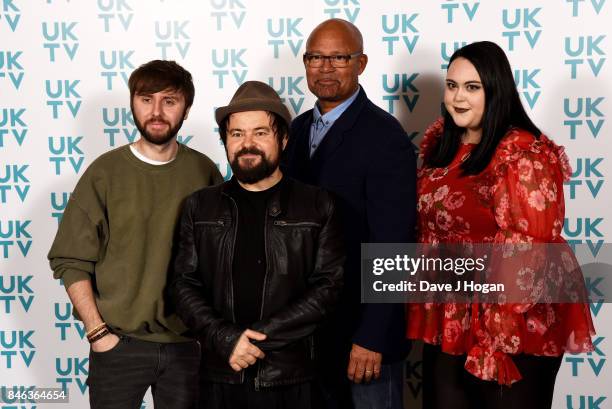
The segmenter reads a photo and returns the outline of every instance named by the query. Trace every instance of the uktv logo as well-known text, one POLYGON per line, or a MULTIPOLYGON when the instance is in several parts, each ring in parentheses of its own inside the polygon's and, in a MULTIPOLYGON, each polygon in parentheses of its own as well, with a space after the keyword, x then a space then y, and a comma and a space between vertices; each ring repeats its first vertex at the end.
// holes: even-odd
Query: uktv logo
POLYGON ((570 246, 575 249, 575 245, 586 244, 593 257, 597 257, 604 244, 604 236, 601 231, 604 221, 604 217, 577 217, 575 218, 565 218, 563 230, 563 235, 568 238, 567 241, 570 246))
POLYGON ((592 376, 599 377, 605 374, 604 370, 606 362, 606 355, 602 348, 605 343, 606 337, 599 336, 593 339, 594 351, 584 354, 565 357, 565 362, 571 366, 571 373, 572 377, 577 377, 584 376, 585 372, 594 374, 592 376))
POLYGON ((566 54, 569 58, 565 58, 565 65, 569 65, 571 79, 577 79, 579 72, 586 71, 592 73, 594 77, 598 77, 606 61, 602 43, 607 35, 597 35, 599 36, 587 35, 589 36, 565 37, 564 45, 566 54))
POLYGON ((267 32, 270 37, 268 40, 268 45, 272 47, 273 53, 273 58, 278 59, 280 58, 281 51, 287 47, 293 56, 297 57, 300 52, 304 41, 302 32, 299 30, 299 26, 303 19, 301 18, 287 18, 271 19, 271 18, 267 20, 267 32))
POLYGON ((55 63, 58 55, 66 55, 71 62, 75 57, 79 48, 79 39, 75 33, 74 30, 77 25, 77 22, 55 22, 51 23, 47 22, 42 22, 43 47, 49 51, 49 60, 51 63, 55 63))
POLYGON ((564 98, 564 111, 565 119, 563 123, 569 130, 569 136, 571 140, 580 139, 597 139, 605 123, 605 118, 600 105, 605 101, 605 97, 602 96, 598 97, 586 97, 564 98))
POLYGON ((462 1, 452 1, 446 0, 441 5, 441 9, 446 11, 447 15, 447 23, 451 24, 455 22, 455 18, 457 15, 461 16, 465 16, 469 22, 473 21, 476 15, 480 5, 480 2, 473 2, 473 3, 462 1))
POLYGON ((36 347, 33 340, 36 331, 32 330, 4 330, 0 332, 0 368, 11 369, 20 366, 30 367, 36 355, 36 347))
POLYGON ((448 64, 453 53, 457 50, 468 44, 466 41, 456 41, 452 42, 440 42, 440 52, 442 61, 443 61, 440 67, 443 71, 444 70, 448 69, 448 64))
POLYGON ((229 27, 240 29, 247 14, 246 8, 242 2, 238 0, 210 0, 211 6, 215 10, 211 12, 211 17, 215 19, 217 31, 221 31, 229 27))
POLYGON ((25 75, 25 71, 20 62, 20 59, 24 53, 21 51, 0 51, 0 85, 3 79, 7 80, 14 88, 15 90, 19 90, 25 75))
POLYGON ((540 7, 533 9, 526 8, 512 9, 502 9, 502 23, 506 31, 502 31, 502 36, 508 40, 508 51, 514 51, 521 38, 524 38, 531 49, 534 49, 538 42, 542 33, 541 25, 537 19, 537 16, 542 8, 540 7))
POLYGON ((80 84, 80 80, 58 80, 54 81, 50 80, 45 80, 45 90, 47 98, 46 105, 50 107, 52 111, 52 115, 53 119, 60 119, 60 114, 66 111, 74 118, 76 118, 81 107, 82 102, 82 98, 76 87, 80 84))
POLYGON ((405 14, 382 15, 382 30, 386 34, 382 36, 382 40, 387 46, 387 55, 394 55, 397 50, 395 45, 399 45, 401 52, 406 51, 412 55, 420 38, 419 31, 414 24, 419 14, 413 12, 411 15, 405 14))
POLYGON ((130 109, 123 107, 102 107, 102 120, 104 125, 103 132, 107 138, 108 146, 113 147, 119 144, 135 142, 139 134, 138 129, 137 129, 130 109))
POLYGON ((72 137, 74 136, 62 136, 56 137, 50 136, 48 139, 48 144, 50 155, 49 160, 54 166, 55 175, 61 175, 67 171, 72 171, 77 175, 80 171, 84 162, 84 154, 79 145, 83 138, 82 136, 72 137))
MULTIPOLYGON (((572 200, 588 198, 586 199, 597 199, 604 184, 604 176, 602 168, 605 157, 580 157, 575 159, 575 163, 571 165, 573 170, 570 180, 564 183, 569 191, 569 199, 572 200)), ((593 233, 599 232, 598 228, 591 228, 586 231, 593 233)))
POLYGON ((304 88, 302 84, 305 80, 305 76, 281 76, 277 77, 268 77, 268 83, 279 95, 284 103, 289 105, 296 116, 300 114, 305 98, 304 95, 304 88))
POLYGON ((603 8, 607 0, 566 0, 566 2, 571 4, 572 10, 572 17, 579 17, 581 13, 584 9, 590 9, 594 11, 598 16, 603 8))
POLYGON ((108 33, 115 27, 120 27, 124 31, 128 31, 133 19, 134 14, 132 9, 127 0, 97 0, 97 4, 99 12, 98 16, 103 22, 104 31, 108 33))
POLYGON ((83 396, 87 391, 88 386, 87 386, 86 381, 88 374, 88 368, 89 358, 72 357, 62 358, 58 356, 55 361, 56 381, 59 387, 60 387, 64 390, 69 390, 69 385, 74 384, 83 396))
POLYGON ((2 274, 0 277, 0 311, 3 311, 7 315, 22 311, 28 313, 33 304, 35 297, 34 291, 30 285, 34 275, 6 274, 2 274))
POLYGON ((131 60, 135 50, 118 50, 106 51, 100 50, 100 65, 102 70, 100 74, 106 81, 106 89, 111 92, 116 84, 115 79, 122 81, 122 85, 127 86, 130 73, 135 67, 131 60))
POLYGON ((36 393, 36 389, 34 385, 14 385, 10 386, 0 386, 0 402, 5 405, 0 405, 0 409, 37 409, 36 400, 27 398, 28 394, 34 395, 36 393))
POLYGON ((187 31, 190 21, 188 20, 181 21, 175 20, 173 21, 155 21, 155 33, 157 40, 155 45, 160 51, 162 59, 167 59, 171 56, 175 55, 174 51, 178 52, 178 56, 183 59, 187 57, 191 43, 191 38, 187 31))
POLYGON ((54 315, 55 321, 54 326, 58 331, 60 341, 67 341, 70 334, 76 335, 77 339, 82 340, 86 337, 86 331, 83 323, 74 319, 72 312, 73 311, 72 304, 67 302, 65 303, 54 303, 54 315))
POLYGON ((26 138, 28 131, 28 126, 23 117, 26 112, 26 108, 2 108, 0 111, 0 148, 5 147, 9 140, 13 139, 17 142, 18 146, 21 146, 26 138))
POLYGON ((244 57, 244 53, 248 50, 245 48, 239 49, 234 48, 230 49, 212 49, 212 63, 214 67, 212 74, 218 78, 218 88, 224 88, 226 84, 224 79, 229 76, 235 80, 236 85, 241 85, 245 80, 248 73, 248 66, 245 62, 244 57))
POLYGON ((601 405, 607 400, 607 396, 578 395, 577 396, 571 395, 566 395, 566 405, 567 409, 605 409, 605 407, 601 405))
POLYGON ((5 22, 12 32, 15 32, 18 27, 21 17, 21 11, 17 5, 15 4, 15 0, 0 0, 0 23, 5 22))
POLYGON ((56 219, 58 224, 58 226, 62 219, 63 213, 68 203, 70 196, 70 192, 50 192, 50 198, 51 210, 50 217, 56 219))
POLYGON ((405 105, 410 112, 413 112, 420 97, 419 89, 414 82, 420 74, 418 73, 413 73, 409 74, 403 73, 398 73, 394 74, 382 74, 382 89, 384 93, 382 100, 388 102, 387 109, 390 114, 395 114, 396 102, 405 105))
POLYGON ((324 6, 323 13, 329 18, 340 18, 345 19, 351 22, 351 23, 355 23, 359 15, 361 9, 359 0, 323 0, 324 6))
POLYGON ((514 77, 518 92, 527 104, 531 110, 534 108, 541 94, 541 87, 536 78, 541 71, 541 69, 537 68, 535 69, 520 69, 514 70, 514 77))
POLYGON ((32 236, 29 230, 32 220, 4 219, 6 220, 0 220, 0 260, 8 258, 15 255, 15 253, 25 258, 28 254, 32 245, 32 236))
POLYGON ((6 164, 3 169, 0 165, 0 203, 6 203, 17 199, 23 204, 27 198, 31 185, 26 173, 29 169, 30 165, 6 164))

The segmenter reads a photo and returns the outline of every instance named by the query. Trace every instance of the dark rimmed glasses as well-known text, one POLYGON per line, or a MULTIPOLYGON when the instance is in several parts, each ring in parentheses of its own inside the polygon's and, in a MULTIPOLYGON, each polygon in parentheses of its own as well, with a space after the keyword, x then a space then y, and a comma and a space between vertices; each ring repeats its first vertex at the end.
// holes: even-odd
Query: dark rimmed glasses
POLYGON ((349 66, 350 60, 362 55, 362 51, 350 54, 340 54, 327 56, 319 54, 309 53, 305 53, 303 56, 303 60, 306 65, 313 68, 318 68, 324 65, 324 61, 328 60, 332 67, 337 68, 343 68, 349 66))

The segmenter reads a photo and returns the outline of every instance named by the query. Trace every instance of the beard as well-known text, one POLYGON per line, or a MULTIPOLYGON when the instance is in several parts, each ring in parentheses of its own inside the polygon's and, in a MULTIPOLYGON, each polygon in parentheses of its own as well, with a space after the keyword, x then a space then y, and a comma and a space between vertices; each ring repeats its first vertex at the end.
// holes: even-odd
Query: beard
POLYGON ((134 115, 135 124, 140 133, 144 139, 150 143, 157 145, 163 145, 167 143, 175 137, 180 129, 183 123, 183 119, 181 119, 173 128, 170 122, 166 121, 159 117, 155 117, 150 119, 143 123, 141 123, 134 115), (152 134, 145 129, 150 122, 161 122, 165 123, 169 127, 168 131, 162 134, 152 134))
POLYGON ((324 85, 316 81, 309 87, 309 88, 314 95, 319 99, 327 101, 337 101, 343 99, 340 95, 340 82, 338 81, 330 84, 324 85))
POLYGON ((254 184, 272 175, 279 165, 280 161, 280 154, 272 159, 268 159, 262 151, 256 148, 243 148, 235 154, 234 159, 230 162, 230 166, 235 177, 241 182, 247 184, 254 184), (260 155, 261 160, 255 165, 251 165, 252 161, 247 161, 249 162, 247 166, 240 166, 239 157, 246 154, 260 155))

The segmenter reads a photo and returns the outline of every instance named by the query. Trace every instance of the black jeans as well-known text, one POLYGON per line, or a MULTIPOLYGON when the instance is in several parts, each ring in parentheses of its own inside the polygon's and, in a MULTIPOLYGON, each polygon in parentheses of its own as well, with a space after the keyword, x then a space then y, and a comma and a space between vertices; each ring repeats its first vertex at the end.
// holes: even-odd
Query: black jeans
POLYGON ((95 409, 139 409, 146 391, 150 386, 155 409, 197 409, 198 387, 198 376, 200 360, 200 345, 196 342, 172 343, 159 343, 142 341, 134 338, 122 336, 118 344, 110 351, 99 353, 90 350, 89 361, 89 376, 87 382, 89 388, 90 408, 95 409))
POLYGON ((244 384, 228 384, 205 381, 201 383, 200 396, 200 409, 322 409, 322 405, 319 401, 319 397, 316 393, 311 382, 300 383, 291 385, 272 387, 262 387, 258 390, 255 389, 253 379, 248 372, 244 384))
POLYGON ((465 355, 454 356, 442 352, 439 346, 424 344, 423 357, 423 409, 517 409, 542 409, 551 408, 556 377, 562 361, 562 357, 547 357, 527 355, 511 356, 514 362, 518 368, 523 378, 509 387, 500 385, 495 382, 481 380, 472 375, 464 369, 465 355))

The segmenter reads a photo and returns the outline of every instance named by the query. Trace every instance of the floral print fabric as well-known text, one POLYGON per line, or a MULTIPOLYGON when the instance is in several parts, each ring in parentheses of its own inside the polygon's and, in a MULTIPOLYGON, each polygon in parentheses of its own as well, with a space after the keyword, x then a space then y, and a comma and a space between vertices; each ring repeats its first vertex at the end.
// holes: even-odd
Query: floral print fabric
MULTIPOLYGON (((566 243, 561 236, 564 218, 563 181, 568 179, 571 172, 568 160, 563 150, 544 135, 537 139, 530 133, 516 128, 509 131, 501 141, 488 167, 478 175, 462 175, 461 165, 476 145, 462 143, 454 160, 445 168, 420 168, 418 175, 418 235, 420 243, 566 243)), ((566 350, 575 353, 593 351, 591 339, 594 330, 588 304, 438 304, 407 304, 407 337, 442 346, 442 352, 457 355, 466 354, 465 369, 478 378, 509 385, 521 379, 521 375, 511 359, 512 355, 521 353, 546 356, 561 356, 566 350)), ((426 157, 437 144, 443 129, 443 120, 439 119, 426 130, 419 155, 426 157)), ((522 285, 521 276, 517 273, 517 284, 522 285)))

